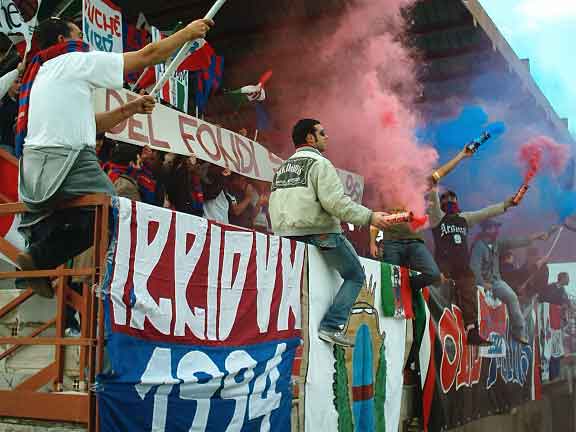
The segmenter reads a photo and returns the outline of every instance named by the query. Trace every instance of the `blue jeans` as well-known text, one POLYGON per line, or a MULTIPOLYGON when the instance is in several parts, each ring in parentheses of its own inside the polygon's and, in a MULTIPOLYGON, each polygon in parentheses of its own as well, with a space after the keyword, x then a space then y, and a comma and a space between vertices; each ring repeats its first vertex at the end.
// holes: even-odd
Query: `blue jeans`
POLYGON ((507 306, 510 322, 512 334, 518 337, 525 337, 525 322, 517 295, 514 291, 504 280, 497 279, 492 281, 492 289, 495 296, 503 302, 507 306))
POLYGON ((410 277, 411 288, 415 292, 419 291, 425 287, 430 285, 439 283, 441 279, 440 272, 436 263, 432 255, 426 246, 425 243, 419 240, 384 240, 382 243, 382 261, 390 264, 402 266, 421 273, 410 277))
POLYGON ((364 271, 357 254, 350 242, 341 234, 321 234, 301 237, 293 237, 293 239, 313 245, 317 247, 329 266, 337 271, 344 280, 329 309, 323 318, 320 324, 320 328, 332 331, 340 331, 347 323, 350 311, 355 301, 365 282, 365 276, 364 271))

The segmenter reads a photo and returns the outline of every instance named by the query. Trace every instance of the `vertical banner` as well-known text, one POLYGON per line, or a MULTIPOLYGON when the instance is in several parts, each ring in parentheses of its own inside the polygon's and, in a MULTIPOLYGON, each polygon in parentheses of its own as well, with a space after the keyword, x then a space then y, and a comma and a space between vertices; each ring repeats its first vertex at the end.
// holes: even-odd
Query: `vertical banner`
POLYGON ((526 402, 540 397, 539 351, 538 330, 535 310, 529 309, 527 316, 527 331, 531 344, 521 345, 511 337, 509 320, 506 307, 479 288, 480 332, 482 336, 491 340, 492 347, 479 349, 468 344, 461 310, 441 296, 437 290, 431 289, 427 295, 426 320, 419 356, 423 393, 423 417, 425 430, 432 432, 456 428, 479 418, 505 412, 526 402))
POLYGON ((170 104, 178 110, 188 114, 188 107, 189 101, 188 97, 189 91, 189 71, 177 71, 170 80, 170 104))
POLYGON ((537 314, 540 333, 539 335, 542 379, 543 382, 551 381, 559 377, 560 373, 560 360, 564 355, 564 338, 562 326, 562 316, 563 312, 561 306, 555 305, 548 303, 540 303, 537 307, 538 314, 537 314))
POLYGON ((31 42, 34 30, 37 24, 37 15, 41 4, 41 0, 0 0, 0 5, 2 12, 2 17, 0 20, 0 32, 5 34, 11 38, 14 43, 15 41, 14 36, 18 35, 22 35, 26 41, 27 49, 27 53, 31 46, 31 42))
POLYGON ((83 0, 83 29, 84 41, 90 45, 95 50, 108 52, 123 53, 122 14, 121 9, 109 0, 83 0))
MULTIPOLYGON (((156 94, 156 98, 159 103, 162 99, 163 100, 168 103, 172 104, 172 87, 174 76, 168 80, 159 93, 156 94)), ((158 82, 164 74, 166 69, 166 63, 161 63, 154 66, 155 76, 155 82, 158 82)), ((150 31, 151 35, 151 41, 156 42, 160 41, 164 37, 159 29, 151 25, 150 31)))
POLYGON ((114 237, 111 242, 108 266, 104 285, 107 349, 111 367, 98 377, 98 399, 101 430, 105 432, 144 431, 241 431, 250 430, 290 432, 292 396, 291 380, 294 356, 301 342, 300 294, 304 275, 305 245, 289 240, 211 222, 205 219, 119 198, 113 201, 114 237))
POLYGON ((308 251, 309 274, 307 311, 309 344, 308 351, 303 353, 308 366, 305 378, 305 406, 304 419, 305 431, 397 431, 399 426, 402 391, 404 349, 406 338, 406 320, 389 317, 382 311, 383 295, 391 286, 382 287, 382 273, 384 267, 390 275, 387 264, 365 259, 360 259, 366 273, 366 282, 354 304, 345 331, 347 337, 355 342, 354 348, 345 348, 326 343, 318 338, 318 330, 321 319, 330 306, 342 282, 337 272, 329 268, 318 249, 309 246, 308 251))

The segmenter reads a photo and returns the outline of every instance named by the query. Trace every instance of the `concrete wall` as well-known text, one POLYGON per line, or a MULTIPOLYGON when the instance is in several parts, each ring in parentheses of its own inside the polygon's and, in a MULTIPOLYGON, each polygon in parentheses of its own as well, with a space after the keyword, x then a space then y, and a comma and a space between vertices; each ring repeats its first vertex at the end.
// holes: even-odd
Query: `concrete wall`
MULTIPOLYGON (((530 402, 520 407, 513 409, 509 414, 486 417, 461 427, 450 430, 456 432, 576 432, 575 421, 576 395, 571 392, 572 387, 568 385, 569 381, 565 379, 554 383, 543 385, 543 400, 530 402)), ((409 432, 420 431, 421 429, 413 425, 419 423, 409 420, 413 395, 412 387, 405 386, 403 397, 403 408, 402 413, 403 417, 399 432, 409 432)))

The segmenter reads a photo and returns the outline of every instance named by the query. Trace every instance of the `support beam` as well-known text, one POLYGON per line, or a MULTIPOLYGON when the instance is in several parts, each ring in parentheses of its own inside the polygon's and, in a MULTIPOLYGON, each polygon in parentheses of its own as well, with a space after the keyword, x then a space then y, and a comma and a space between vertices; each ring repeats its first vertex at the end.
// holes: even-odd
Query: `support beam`
POLYGON ((9 417, 81 423, 88 423, 88 415, 89 395, 80 393, 74 394, 50 393, 45 393, 26 391, 0 391, 0 416, 9 417))

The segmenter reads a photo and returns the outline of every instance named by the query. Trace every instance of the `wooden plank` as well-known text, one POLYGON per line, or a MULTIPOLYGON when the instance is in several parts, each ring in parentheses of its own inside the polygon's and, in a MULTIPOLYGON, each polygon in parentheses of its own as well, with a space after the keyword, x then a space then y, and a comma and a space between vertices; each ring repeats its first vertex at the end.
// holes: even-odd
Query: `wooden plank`
POLYGON ((84 338, 69 338, 47 337, 0 337, 0 344, 19 345, 59 345, 82 346, 87 346, 92 345, 93 341, 92 339, 84 338))
POLYGON ((12 244, 2 237, 0 237, 0 253, 1 253, 8 257, 12 262, 16 262, 16 258, 17 256, 21 251, 12 244))
POLYGON ((0 215, 12 214, 19 213, 24 213, 26 210, 26 206, 22 203, 18 202, 16 203, 12 202, 10 203, 0 204, 0 215))
POLYGON ((52 363, 35 374, 29 377, 24 381, 17 385, 14 391, 35 391, 39 389, 55 379, 57 371, 56 364, 57 363, 53 362, 52 363))
POLYGON ((83 307, 85 303, 85 299, 84 297, 68 287, 66 290, 66 301, 67 305, 73 307, 76 311, 80 313, 81 317, 84 316, 83 307))
MULTIPOLYGON (((34 330, 28 337, 36 337, 44 331, 46 330, 54 324, 56 320, 54 319, 53 319, 34 330)), ((1 360, 9 356, 18 350, 23 346, 21 345, 15 345, 0 354, 0 360, 1 360)))
MULTIPOLYGON (((65 297, 64 293, 65 287, 65 281, 63 277, 59 277, 56 292, 57 309, 56 324, 56 337, 60 338, 64 337, 65 325, 65 313, 66 315, 65 306, 65 297)), ((55 353, 56 375, 53 386, 55 391, 62 391, 63 387, 63 381, 65 360, 64 355, 64 347, 61 345, 55 347, 55 353)))
POLYGON ((85 268, 83 269, 67 269, 45 270, 22 271, 10 272, 0 272, 0 280, 5 279, 40 278, 38 277, 80 276, 91 276, 94 272, 94 270, 90 268, 85 268))
MULTIPOLYGON (((58 209, 69 208, 85 207, 104 206, 108 206, 110 202, 110 197, 105 194, 93 194, 84 196, 64 202, 57 206, 58 209)), ((27 211, 25 204, 21 202, 9 202, 11 203, 0 204, 0 215, 20 213, 23 213, 27 211)))
POLYGON ((89 418, 88 413, 89 409, 89 395, 81 393, 72 394, 60 393, 46 393, 26 391, 0 391, 0 416, 21 418, 80 423, 88 424, 89 418))
POLYGON ((35 294, 31 289, 28 289, 0 309, 0 319, 4 317, 8 313, 14 310, 18 306, 23 303, 29 298, 35 294))

